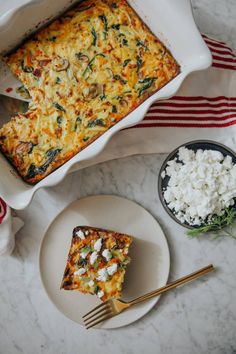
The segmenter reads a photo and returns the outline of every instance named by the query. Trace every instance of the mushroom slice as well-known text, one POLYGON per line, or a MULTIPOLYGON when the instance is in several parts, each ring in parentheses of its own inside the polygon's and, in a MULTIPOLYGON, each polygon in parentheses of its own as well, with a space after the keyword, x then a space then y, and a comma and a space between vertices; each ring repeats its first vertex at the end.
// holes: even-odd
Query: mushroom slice
POLYGON ((101 84, 95 83, 90 86, 89 91, 87 96, 88 98, 92 98, 92 99, 97 97, 98 95, 102 95, 103 93, 103 85, 101 84))
POLYGON ((31 142, 21 142, 17 145, 16 150, 16 154, 24 156, 22 155, 25 155, 31 153, 34 146, 35 145, 31 142))
POLYGON ((112 69, 108 68, 104 69, 106 70, 107 75, 109 78, 113 78, 114 75, 112 69))
POLYGON ((85 63, 89 62, 89 60, 88 56, 83 54, 80 52, 81 53, 76 53, 75 55, 77 59, 83 62, 87 62, 85 63))
POLYGON ((67 70, 67 69, 69 66, 69 61, 67 59, 59 57, 58 57, 54 59, 53 65, 53 69, 58 72, 62 71, 67 70))
POLYGON ((128 106, 128 101, 124 99, 120 99, 120 101, 119 102, 121 106, 125 108, 126 107, 128 106))

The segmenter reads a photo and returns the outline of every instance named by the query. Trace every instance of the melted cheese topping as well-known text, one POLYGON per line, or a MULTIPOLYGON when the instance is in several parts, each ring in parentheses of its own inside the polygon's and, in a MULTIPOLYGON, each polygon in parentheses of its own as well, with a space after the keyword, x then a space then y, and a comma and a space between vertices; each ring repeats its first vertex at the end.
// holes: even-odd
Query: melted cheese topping
POLYGON ((15 75, 21 80, 30 94, 33 100, 29 110, 26 114, 19 114, 0 129, 0 148, 16 168, 25 181, 32 183, 36 183, 64 163, 127 115, 152 94, 161 88, 178 74, 179 66, 163 45, 150 31, 139 18, 125 0, 88 0, 81 3, 75 8, 37 33, 14 53, 6 57, 6 61, 15 75))
POLYGON ((122 285, 124 278, 126 267, 130 263, 130 258, 128 255, 129 248, 132 242, 132 238, 128 235, 120 234, 110 231, 87 227, 78 227, 74 229, 72 241, 61 287, 66 290, 77 290, 86 293, 95 294, 98 296, 102 294, 101 299, 104 301, 110 298, 119 298, 121 295, 122 285), (89 232, 85 239, 81 240, 77 234, 78 229, 81 229, 84 233, 89 232), (111 258, 107 259, 103 254, 105 250, 111 252, 111 258), (102 248, 97 252, 95 249, 96 245, 101 242, 102 239, 102 248), (91 263, 91 259, 96 252, 96 259, 91 263), (84 252, 87 252, 86 257, 83 257, 84 252))

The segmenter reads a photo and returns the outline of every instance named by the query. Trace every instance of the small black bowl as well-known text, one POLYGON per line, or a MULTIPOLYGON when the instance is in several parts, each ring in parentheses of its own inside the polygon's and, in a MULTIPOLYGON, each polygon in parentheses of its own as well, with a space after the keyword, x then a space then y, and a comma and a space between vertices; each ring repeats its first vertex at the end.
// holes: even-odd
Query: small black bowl
POLYGON ((168 206, 163 196, 164 189, 168 186, 168 184, 170 177, 167 176, 164 178, 161 177, 162 172, 166 169, 168 161, 178 157, 178 151, 180 147, 185 147, 191 149, 196 152, 198 149, 207 150, 213 150, 221 152, 224 156, 228 155, 232 157, 233 162, 236 163, 236 154, 234 151, 222 144, 214 141, 208 140, 197 140, 186 143, 179 146, 166 157, 159 172, 158 181, 158 192, 160 200, 164 208, 171 218, 181 225, 189 229, 193 229, 197 226, 192 226, 185 222, 183 223, 177 219, 173 212, 168 206))

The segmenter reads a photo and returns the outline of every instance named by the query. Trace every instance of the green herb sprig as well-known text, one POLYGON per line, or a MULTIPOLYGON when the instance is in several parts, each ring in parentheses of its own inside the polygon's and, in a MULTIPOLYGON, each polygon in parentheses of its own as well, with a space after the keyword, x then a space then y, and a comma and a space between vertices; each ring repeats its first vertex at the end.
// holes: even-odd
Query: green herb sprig
POLYGON ((137 58, 137 71, 138 73, 143 63, 142 58, 139 56, 137 56, 136 60, 137 58))
POLYGON ((146 77, 144 80, 137 82, 144 85, 139 89, 139 92, 138 97, 139 97, 151 87, 157 78, 153 77, 154 78, 150 77, 146 77))
POLYGON ((91 73, 93 70, 93 65, 96 58, 100 56, 103 57, 104 57, 106 56, 102 53, 97 53, 89 62, 87 65, 87 66, 82 74, 82 76, 83 78, 89 69, 90 69, 91 73))
POLYGON ((208 233, 214 234, 217 238, 223 236, 227 236, 236 239, 236 235, 233 232, 233 226, 235 225, 236 221, 236 209, 232 208, 227 208, 224 213, 220 216, 214 216, 209 224, 204 225, 193 229, 187 232, 187 235, 193 238, 203 234, 208 233))
POLYGON ((89 128, 95 127, 97 126, 101 127, 105 127, 105 124, 103 120, 104 119, 98 118, 94 120, 89 122, 87 126, 89 128))
POLYGON ((59 103, 55 102, 53 102, 53 106, 57 109, 63 112, 66 112, 65 108, 60 105, 59 103))
POLYGON ((144 42, 140 40, 138 40, 136 45, 144 48, 146 52, 148 49, 148 48, 144 42))
POLYGON ((29 66, 25 66, 24 61, 25 60, 21 60, 21 66, 22 70, 26 73, 32 73, 33 71, 33 67, 29 66))
POLYGON ((125 67, 130 63, 131 59, 126 59, 125 61, 124 59, 123 66, 124 67, 125 67))
POLYGON ((97 40, 97 34, 93 26, 91 33, 93 38, 92 45, 95 46, 96 46, 97 40))
POLYGON ((108 31, 109 30, 107 18, 105 15, 100 15, 99 17, 102 22, 103 22, 104 30, 104 39, 107 39, 108 31))

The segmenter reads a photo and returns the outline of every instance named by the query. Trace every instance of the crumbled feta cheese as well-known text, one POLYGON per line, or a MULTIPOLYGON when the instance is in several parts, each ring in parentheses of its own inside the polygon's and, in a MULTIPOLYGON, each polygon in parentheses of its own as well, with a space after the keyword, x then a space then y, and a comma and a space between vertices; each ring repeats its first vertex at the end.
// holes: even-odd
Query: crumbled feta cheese
POLYGON ((107 268, 102 268, 98 270, 98 275, 97 280, 100 281, 105 282, 108 278, 108 273, 106 269, 107 268))
POLYGON ((74 275, 79 276, 84 275, 82 274, 86 273, 86 269, 85 268, 81 268, 74 272, 74 275))
POLYGON ((94 245, 94 250, 98 252, 101 250, 102 244, 102 238, 101 238, 97 240, 94 245))
POLYGON ((115 273, 117 272, 117 264, 115 263, 111 265, 112 266, 107 267, 107 273, 111 276, 115 273))
POLYGON ((109 261, 112 257, 112 256, 111 252, 107 249, 106 249, 102 252, 102 256, 107 260, 105 261, 109 261))
POLYGON ((236 164, 233 164, 231 156, 224 157, 221 152, 213 150, 204 150, 200 149, 195 152, 182 146, 178 152, 178 162, 176 159, 169 161, 161 178, 170 177, 167 187, 164 191, 163 196, 168 206, 174 213, 177 218, 182 222, 187 222, 188 224, 198 226, 205 222, 209 221, 213 215, 222 215, 225 209, 234 204, 236 196, 236 164))
POLYGON ((82 249, 80 253, 81 257, 84 259, 85 259, 90 251, 90 249, 85 247, 85 248, 82 249))
POLYGON ((85 232, 86 237, 87 236, 89 235, 89 231, 87 229, 85 232))
POLYGON ((97 295, 100 299, 101 298, 104 296, 104 293, 101 289, 100 291, 98 291, 97 295))
POLYGON ((93 287, 94 285, 94 281, 92 280, 91 279, 88 283, 89 287, 93 287))
POLYGON ((90 259, 90 264, 93 265, 97 259, 98 255, 99 254, 95 251, 91 254, 90 259))
POLYGON ((162 171, 161 176, 162 179, 164 179, 166 175, 165 171, 162 171))
POLYGON ((85 238, 85 236, 82 230, 78 230, 76 233, 76 237, 77 236, 82 240, 86 239, 85 238))

